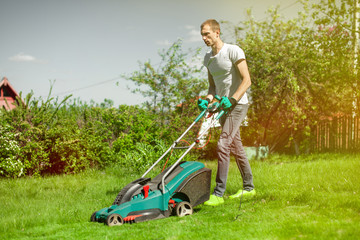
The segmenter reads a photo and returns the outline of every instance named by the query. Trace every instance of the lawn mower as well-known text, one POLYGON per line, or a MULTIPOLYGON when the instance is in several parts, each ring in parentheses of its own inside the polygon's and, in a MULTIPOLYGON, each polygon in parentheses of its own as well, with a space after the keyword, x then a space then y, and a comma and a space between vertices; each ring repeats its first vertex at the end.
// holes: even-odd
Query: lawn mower
MULTIPOLYGON (((209 129, 225 112, 219 108, 219 102, 214 102, 209 108, 202 111, 192 124, 188 128, 169 148, 140 178, 128 184, 119 192, 112 205, 95 212, 91 216, 91 221, 104 223, 110 226, 114 226, 121 225, 125 223, 134 223, 167 217, 174 215, 182 217, 193 213, 193 207, 203 203, 209 199, 210 194, 211 170, 206 168, 203 163, 192 161, 181 161, 199 141, 199 140, 209 129), (178 146, 179 142, 198 121, 207 114, 210 115, 215 114, 211 124, 204 130, 190 146, 178 146), (184 153, 176 161, 173 165, 165 169, 158 175, 152 179, 145 176, 173 149, 185 149, 184 153)), ((216 96, 217 101, 221 98, 216 96)))

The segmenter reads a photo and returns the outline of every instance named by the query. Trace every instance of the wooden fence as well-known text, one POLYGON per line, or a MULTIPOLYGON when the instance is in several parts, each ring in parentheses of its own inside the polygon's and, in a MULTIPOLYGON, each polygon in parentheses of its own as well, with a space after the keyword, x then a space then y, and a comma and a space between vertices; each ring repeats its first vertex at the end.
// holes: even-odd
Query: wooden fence
POLYGON ((360 117, 343 116, 341 117, 337 117, 331 120, 323 120, 313 129, 311 139, 312 137, 312 150, 320 152, 340 152, 344 151, 351 152, 360 152, 360 117))

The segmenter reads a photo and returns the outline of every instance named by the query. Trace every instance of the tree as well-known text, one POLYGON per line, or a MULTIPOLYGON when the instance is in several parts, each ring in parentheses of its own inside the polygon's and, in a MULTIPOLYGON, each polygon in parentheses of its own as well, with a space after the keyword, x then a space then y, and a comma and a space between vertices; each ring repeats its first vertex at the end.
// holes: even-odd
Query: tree
POLYGON ((202 72, 202 68, 193 64, 199 61, 198 55, 199 56, 200 49, 193 51, 192 49, 185 53, 182 50, 182 41, 178 40, 167 49, 159 52, 159 56, 161 57, 161 62, 159 65, 155 65, 148 61, 144 63, 140 63, 140 70, 134 72, 128 76, 123 76, 128 80, 132 81, 139 87, 133 90, 133 92, 137 92, 150 99, 146 104, 148 108, 159 115, 161 124, 164 124, 168 114, 179 104, 190 100, 197 97, 206 89, 206 80, 203 76, 202 72))
POLYGON ((318 36, 319 48, 326 53, 329 58, 336 61, 334 68, 341 68, 345 71, 339 71, 332 76, 338 77, 350 83, 346 85, 349 86, 351 92, 343 96, 350 99, 354 104, 352 106, 352 112, 358 115, 360 114, 360 91, 358 90, 360 85, 359 66, 358 62, 359 58, 359 23, 359 14, 360 10, 358 0, 343 0, 339 1, 331 0, 320 0, 319 4, 312 4, 313 12, 312 17, 314 21, 319 27, 319 32, 318 36))
POLYGON ((238 35, 237 43, 245 50, 250 71, 252 75, 252 95, 253 103, 249 112, 249 124, 252 129, 252 133, 256 136, 254 142, 260 145, 270 145, 270 151, 282 150, 292 142, 293 149, 297 154, 306 149, 311 128, 317 124, 321 116, 328 117, 339 111, 349 113, 352 108, 353 88, 355 80, 351 47, 351 35, 343 28, 337 28, 337 25, 312 28, 313 21, 307 17, 309 10, 305 1, 304 3, 304 11, 296 18, 286 21, 281 18, 277 9, 269 10, 269 19, 262 21, 254 21, 249 11, 249 20, 235 30, 244 29, 246 33, 243 37, 238 35))

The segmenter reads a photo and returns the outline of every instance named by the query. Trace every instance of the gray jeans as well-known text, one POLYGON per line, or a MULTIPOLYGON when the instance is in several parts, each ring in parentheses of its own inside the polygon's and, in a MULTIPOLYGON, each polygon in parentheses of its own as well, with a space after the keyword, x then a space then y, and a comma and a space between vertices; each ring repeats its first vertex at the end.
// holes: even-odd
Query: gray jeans
POLYGON ((218 166, 216 180, 216 186, 214 190, 214 195, 222 197, 225 192, 226 187, 226 183, 230 164, 230 153, 234 154, 236 162, 241 174, 243 182, 243 189, 249 191, 254 189, 252 171, 243 146, 240 135, 240 126, 246 115, 248 110, 249 105, 239 104, 232 110, 232 112, 220 118, 220 123, 222 127, 222 131, 218 143, 217 151, 218 157, 218 166))

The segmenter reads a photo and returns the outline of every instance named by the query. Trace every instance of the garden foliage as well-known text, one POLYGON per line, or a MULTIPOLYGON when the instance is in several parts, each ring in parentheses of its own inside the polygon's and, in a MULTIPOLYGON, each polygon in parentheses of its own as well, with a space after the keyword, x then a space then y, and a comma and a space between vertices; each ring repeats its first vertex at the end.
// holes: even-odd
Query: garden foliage
MULTIPOLYGON (((50 97, 45 100, 37 99, 30 93, 26 97, 24 102, 20 101, 18 107, 11 111, 1 110, 0 127, 0 176, 11 177, 20 177, 25 175, 38 176, 49 174, 76 173, 88 168, 101 168, 110 164, 116 164, 139 171, 145 171, 166 149, 171 141, 175 140, 184 129, 193 119, 195 104, 185 105, 177 108, 176 113, 170 114, 166 125, 162 124, 157 114, 137 106, 121 105, 115 108, 110 100, 106 100, 101 104, 90 104, 75 100, 70 101, 67 96, 62 102, 50 97)), ((176 157, 180 157, 178 153, 173 153, 169 161, 169 165, 176 157)))
POLYGON ((321 119, 327 119, 339 114, 348 115, 359 114, 359 93, 358 88, 360 79, 358 75, 359 65, 353 65, 359 52, 354 52, 354 40, 355 32, 351 25, 354 11, 354 1, 329 1, 323 0, 320 4, 308 5, 307 1, 303 1, 304 11, 292 19, 288 20, 283 19, 277 9, 270 9, 265 20, 257 21, 249 14, 248 20, 235 28, 237 44, 244 48, 247 55, 247 59, 252 78, 251 94, 253 100, 249 113, 249 127, 245 139, 252 141, 256 145, 268 145, 271 151, 283 151, 287 149, 296 154, 305 153, 309 150, 311 133, 321 119))
POLYGON ((136 106, 128 106, 122 105, 117 108, 109 107, 105 104, 95 105, 89 105, 78 100, 68 103, 66 98, 61 102, 50 97, 45 100, 33 98, 32 94, 28 94, 23 102, 19 101, 19 106, 11 111, 1 110, 0 131, 0 175, 8 177, 19 177, 25 175, 37 176, 47 174, 74 173, 90 167, 102 167, 111 163, 124 163, 121 159, 125 157, 127 153, 135 148, 137 144, 142 143, 153 144, 158 136, 157 126, 154 115, 136 106))
MULTIPOLYGON (((46 174, 75 173, 91 167, 103 167, 110 164, 119 164, 139 171, 145 169, 161 155, 166 146, 176 139, 190 124, 198 114, 196 103, 198 97, 205 94, 207 90, 207 77, 200 64, 201 58, 199 50, 182 51, 182 41, 178 40, 166 50, 160 51, 161 62, 155 65, 148 61, 139 65, 140 69, 124 77, 139 86, 133 92, 142 93, 148 100, 143 107, 122 105, 114 108, 112 100, 105 100, 102 104, 84 103, 79 100, 70 100, 69 96, 60 101, 51 97, 52 86, 47 99, 36 99, 31 92, 23 100, 19 100, 17 108, 11 111, 0 110, 0 176, 11 177, 18 177, 26 175, 37 176, 46 174)), ((303 0, 304 10, 295 18, 286 21, 280 16, 277 9, 269 10, 267 17, 259 21, 254 20, 249 10, 248 20, 234 27, 236 44, 245 50, 247 60, 252 79, 251 94, 252 100, 248 115, 248 127, 242 128, 242 137, 245 145, 268 145, 271 152, 282 152, 287 151, 298 154, 307 152, 311 143, 311 133, 321 119, 330 118, 337 114, 350 115, 359 114, 359 48, 356 48, 356 30, 352 24, 354 13, 360 9, 354 8, 354 0, 332 1, 321 0, 319 4, 308 6, 308 1, 303 0)), ((202 154, 205 158, 214 158, 217 134, 215 130, 215 136, 202 154)), ((196 136, 200 126, 198 123, 190 134, 190 138, 196 136)))

